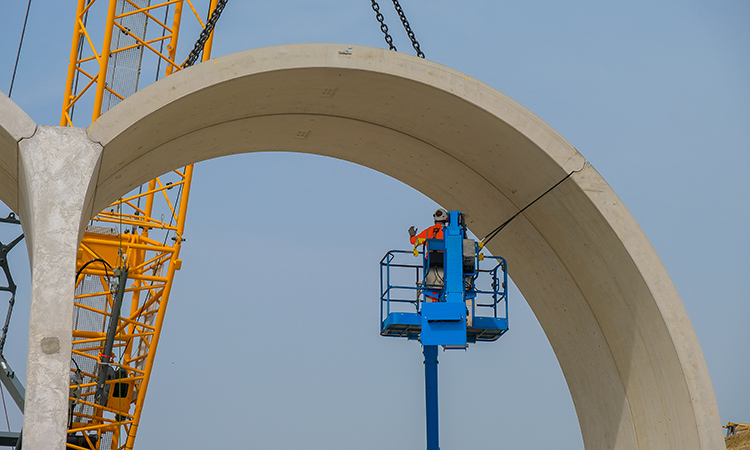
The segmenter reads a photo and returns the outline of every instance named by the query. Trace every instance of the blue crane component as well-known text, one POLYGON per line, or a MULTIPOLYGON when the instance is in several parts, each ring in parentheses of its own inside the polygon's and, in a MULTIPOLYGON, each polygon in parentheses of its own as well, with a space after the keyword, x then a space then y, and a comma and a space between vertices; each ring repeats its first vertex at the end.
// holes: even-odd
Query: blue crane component
POLYGON ((437 369, 438 359, 438 346, 448 349, 466 349, 469 344, 484 341, 495 341, 508 330, 507 262, 502 257, 490 256, 481 254, 482 245, 467 237, 463 216, 460 211, 450 211, 448 215, 448 222, 443 228, 442 239, 418 239, 413 251, 391 250, 381 259, 381 335, 420 341, 423 347, 425 376, 427 450, 439 450, 437 369), (408 255, 422 256, 421 265, 408 261, 408 255))

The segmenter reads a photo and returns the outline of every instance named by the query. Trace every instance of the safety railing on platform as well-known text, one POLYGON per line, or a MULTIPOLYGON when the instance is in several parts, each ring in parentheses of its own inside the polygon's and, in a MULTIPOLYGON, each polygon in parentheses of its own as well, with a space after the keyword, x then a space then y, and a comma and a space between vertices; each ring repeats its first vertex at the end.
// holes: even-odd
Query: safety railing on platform
MULTIPOLYGON (((419 251, 416 258, 413 251, 401 250, 391 250, 380 260, 380 319, 381 327, 386 318, 393 312, 420 312, 421 304, 425 301, 424 274, 424 253, 419 251)), ((467 296, 474 297, 469 313, 473 317, 491 317, 496 319, 508 317, 507 262, 503 257, 484 255, 481 259, 477 257, 476 264, 477 270, 471 280, 470 286, 467 286, 467 296)))

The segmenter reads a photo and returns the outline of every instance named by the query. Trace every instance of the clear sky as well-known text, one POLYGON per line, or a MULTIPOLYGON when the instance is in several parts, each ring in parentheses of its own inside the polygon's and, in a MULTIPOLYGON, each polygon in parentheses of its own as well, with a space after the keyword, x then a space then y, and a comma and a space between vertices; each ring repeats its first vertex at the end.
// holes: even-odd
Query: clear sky
MULTIPOLYGON (((197 164, 189 212, 183 269, 178 273, 138 439, 141 448, 239 448, 412 449, 425 447, 422 360, 419 344, 378 336, 378 262, 387 249, 408 247, 408 226, 427 227, 436 205, 423 195, 379 173, 341 161, 305 155, 265 153, 224 158, 197 164)), ((696 329, 716 391, 722 421, 750 422, 750 350, 750 276, 750 199, 747 194, 750 147, 750 4, 746 0, 613 2, 536 0, 517 2, 401 1, 427 58, 457 69, 502 91, 545 120, 577 148, 607 180, 643 228, 670 273, 696 329)), ((582 449, 575 411, 565 381, 544 333, 518 291, 511 291, 511 331, 497 343, 474 345, 468 352, 440 353, 441 448, 582 449)), ((213 56, 269 45, 305 42, 332 42, 383 47, 385 43, 368 1, 260 2, 230 0, 218 27, 213 56)), ((39 124, 58 125, 75 10, 72 2, 34 0, 12 98, 39 124)), ((24 249, 17 249, 11 261, 19 286, 18 304, 5 354, 18 372, 24 374, 29 288, 24 249)), ((0 90, 7 93, 27 2, 19 0, 0 3, 0 90)), ((380 2, 399 51, 412 51, 389 2, 380 2)), ((6 243, 14 232, 1 228, 0 239, 6 243)), ((19 429, 19 415, 11 413, 11 428, 19 429)), ((186 55, 193 42, 182 43, 181 54, 186 55)), ((198 31, 185 29, 191 42, 198 31)))

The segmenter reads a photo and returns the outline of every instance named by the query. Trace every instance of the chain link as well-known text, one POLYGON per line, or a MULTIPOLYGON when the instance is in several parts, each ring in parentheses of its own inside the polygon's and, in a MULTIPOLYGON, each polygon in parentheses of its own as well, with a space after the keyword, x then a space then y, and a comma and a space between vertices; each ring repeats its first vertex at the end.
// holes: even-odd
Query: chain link
POLYGON ((414 33, 411 28, 409 23, 401 6, 397 0, 392 0, 395 8, 400 18, 406 32, 412 43, 412 45, 416 52, 418 57, 425 58, 425 54, 421 51, 419 42, 417 41, 414 33))
POLYGON ((380 8, 378 4, 375 0, 372 0, 372 8, 376 13, 376 18, 380 24, 381 31, 382 31, 385 37, 385 41, 389 46, 389 50, 397 51, 396 47, 394 46, 392 38, 388 32, 388 28, 384 21, 384 16, 380 12, 380 8))
POLYGON ((186 68, 192 66, 197 60, 204 48, 205 44, 209 38, 228 0, 219 0, 216 7, 201 33, 193 49, 190 53, 182 68, 186 68))

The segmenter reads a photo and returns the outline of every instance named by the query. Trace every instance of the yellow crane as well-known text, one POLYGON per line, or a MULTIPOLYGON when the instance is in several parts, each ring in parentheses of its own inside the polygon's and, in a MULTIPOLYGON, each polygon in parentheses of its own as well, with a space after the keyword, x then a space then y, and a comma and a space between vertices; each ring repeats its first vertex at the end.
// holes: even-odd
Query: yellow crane
MULTIPOLYGON (((90 221, 78 251, 68 431, 68 449, 133 449, 175 272, 181 268, 180 254, 193 169, 191 165, 153 180, 115 202, 90 221)), ((78 0, 60 126, 73 126, 75 112, 91 113, 92 121, 138 89, 143 75, 167 76, 191 64, 202 51, 202 61, 210 57, 214 26, 227 0, 206 0, 208 4, 196 5, 198 0, 78 0), (203 32, 186 62, 176 60, 178 40, 183 18, 194 17, 203 32), (208 7, 205 22, 196 6, 208 7)))

